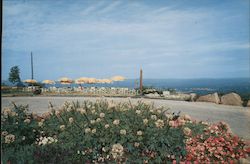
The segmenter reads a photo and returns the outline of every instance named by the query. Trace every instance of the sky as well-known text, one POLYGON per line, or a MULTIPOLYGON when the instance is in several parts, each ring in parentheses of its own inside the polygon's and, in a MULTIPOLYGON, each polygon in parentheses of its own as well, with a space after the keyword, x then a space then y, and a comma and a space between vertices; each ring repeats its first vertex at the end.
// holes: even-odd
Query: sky
POLYGON ((33 52, 34 64, 34 79, 39 80, 51 79, 56 80, 64 76, 74 79, 82 77, 108 78, 118 74, 128 78, 138 78, 141 67, 145 78, 227 78, 250 77, 250 51, 249 12, 250 0, 176 0, 172 1, 168 0, 129 0, 60 0, 56 1, 48 0, 3 0, 2 60, 2 79, 7 79, 11 67, 17 65, 20 69, 21 80, 31 79, 30 53, 33 52))

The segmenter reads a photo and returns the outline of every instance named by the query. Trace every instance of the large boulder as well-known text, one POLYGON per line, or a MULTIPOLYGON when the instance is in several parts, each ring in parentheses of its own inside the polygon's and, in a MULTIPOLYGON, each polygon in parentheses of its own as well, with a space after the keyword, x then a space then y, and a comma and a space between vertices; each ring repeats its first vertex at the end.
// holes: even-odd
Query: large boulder
POLYGON ((243 101, 242 100, 240 96, 238 94, 234 93, 228 93, 230 94, 223 95, 221 98, 221 103, 225 105, 229 105, 242 106, 243 101))
POLYGON ((197 100, 197 101, 204 102, 212 102, 218 104, 220 103, 220 99, 217 92, 215 92, 215 93, 202 96, 200 96, 197 100))
POLYGON ((152 98, 159 98, 161 96, 157 93, 148 93, 150 94, 145 94, 145 97, 152 98))
POLYGON ((163 96, 167 96, 170 95, 170 91, 163 91, 163 96))
POLYGON ((191 99, 190 97, 190 101, 196 101, 198 97, 199 96, 195 93, 190 93, 191 99))
POLYGON ((247 105, 247 107, 250 107, 250 100, 248 100, 247 105))

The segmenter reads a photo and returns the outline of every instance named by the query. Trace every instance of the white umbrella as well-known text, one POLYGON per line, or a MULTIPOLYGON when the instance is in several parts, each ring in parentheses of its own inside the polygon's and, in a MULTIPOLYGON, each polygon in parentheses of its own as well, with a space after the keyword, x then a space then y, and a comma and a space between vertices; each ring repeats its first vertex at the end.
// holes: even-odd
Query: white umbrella
POLYGON ((33 84, 37 83, 37 81, 33 79, 28 79, 23 81, 26 83, 33 84))
POLYGON ((45 84, 55 84, 55 81, 51 80, 43 80, 42 83, 45 84))
POLYGON ((125 77, 121 76, 114 76, 110 79, 113 81, 124 81, 125 79, 125 77))

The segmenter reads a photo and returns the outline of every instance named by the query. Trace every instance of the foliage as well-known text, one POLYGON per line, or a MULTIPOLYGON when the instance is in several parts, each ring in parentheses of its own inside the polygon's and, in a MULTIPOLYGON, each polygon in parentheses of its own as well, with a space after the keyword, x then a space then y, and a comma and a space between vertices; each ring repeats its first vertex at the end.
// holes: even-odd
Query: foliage
POLYGON ((10 70, 9 76, 8 80, 12 83, 13 83, 13 84, 17 82, 21 82, 20 75, 19 76, 20 72, 20 68, 19 70, 18 66, 13 66, 10 70))
MULTIPOLYGON (((179 113, 169 113, 168 109, 160 108, 156 108, 151 104, 147 104, 139 101, 136 105, 129 102, 116 104, 112 102, 101 100, 96 102, 83 101, 83 103, 75 102, 65 102, 59 110, 55 108, 50 104, 50 112, 45 113, 41 116, 27 112, 28 106, 18 106, 14 105, 14 109, 7 108, 3 110, 2 116, 2 134, 1 136, 3 161, 14 163, 111 163, 171 163, 174 161, 200 161, 196 157, 190 156, 190 150, 196 149, 190 143, 192 139, 202 135, 205 129, 206 137, 215 136, 211 131, 207 131, 211 126, 202 122, 196 122, 187 115, 180 116, 179 113)), ((241 152, 241 158, 245 155, 244 143, 239 140, 233 142, 238 143, 242 146, 233 148, 233 152, 241 152)), ((231 141, 232 137, 226 140, 231 141)), ((236 159, 240 158, 235 156, 236 159)))

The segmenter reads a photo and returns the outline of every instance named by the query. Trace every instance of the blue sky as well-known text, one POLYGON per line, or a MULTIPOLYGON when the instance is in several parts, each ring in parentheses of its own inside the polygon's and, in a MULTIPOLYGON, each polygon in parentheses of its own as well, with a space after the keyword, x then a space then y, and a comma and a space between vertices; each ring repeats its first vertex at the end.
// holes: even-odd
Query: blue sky
POLYGON ((249 77, 249 55, 250 51, 249 38, 249 0, 191 0, 158 1, 144 0, 137 1, 103 0, 61 0, 57 1, 47 0, 3 0, 3 22, 2 79, 7 79, 10 68, 15 65, 19 65, 22 80, 31 78, 30 57, 30 51, 34 53, 34 77, 38 80, 51 79, 56 80, 63 76, 72 78, 85 77, 107 78, 116 75, 122 75, 128 78, 137 78, 139 74, 139 69, 143 68, 145 78, 217 78, 240 77, 249 77))

